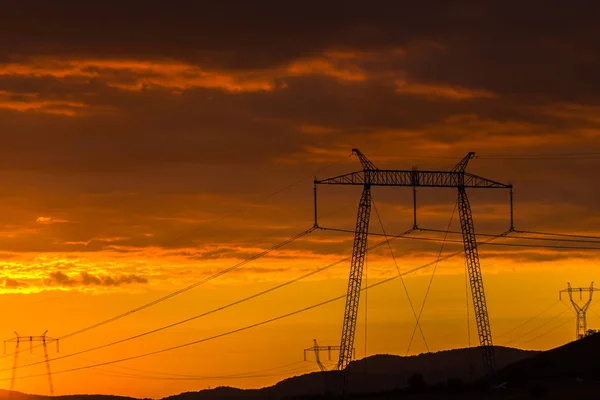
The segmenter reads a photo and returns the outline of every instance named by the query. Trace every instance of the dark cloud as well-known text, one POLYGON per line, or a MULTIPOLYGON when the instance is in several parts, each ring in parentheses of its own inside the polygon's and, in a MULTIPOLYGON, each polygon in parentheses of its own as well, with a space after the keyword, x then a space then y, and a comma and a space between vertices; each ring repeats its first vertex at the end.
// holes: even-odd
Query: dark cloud
MULTIPOLYGON (((190 1, 182 1, 168 5, 160 2, 135 1, 127 2, 105 2, 93 5, 66 0, 61 6, 32 1, 7 7, 0 21, 7 32, 19 32, 17 40, 1 42, 8 55, 16 53, 35 54, 43 53, 60 54, 104 54, 108 56, 184 58, 222 66, 250 68, 276 64, 295 57, 299 54, 311 54, 335 44, 356 41, 363 46, 386 42, 385 37, 391 27, 399 25, 391 15, 406 15, 407 7, 401 7, 404 13, 398 13, 401 5, 388 2, 381 5, 390 11, 382 14, 379 7, 367 9, 356 1, 342 4, 309 2, 291 9, 289 5, 272 1, 265 1, 251 4, 243 1, 229 1, 209 4, 190 1)), ((414 19, 427 16, 432 19, 449 8, 440 4, 437 13, 432 14, 429 6, 410 6, 414 19)), ((411 28, 419 28, 421 24, 406 18, 411 28)))
MULTIPOLYGON (((300 230, 311 223, 311 172, 333 162, 335 167, 317 173, 322 177, 360 168, 357 162, 346 158, 351 148, 359 147, 382 168, 449 168, 472 149, 484 156, 598 151, 600 101, 595 76, 600 60, 595 47, 598 37, 596 3, 580 2, 566 6, 553 2, 432 2, 409 5, 401 2, 362 3, 304 3, 294 9, 282 2, 176 2, 55 2, 27 1, 5 5, 0 20, 0 128, 4 133, 0 154, 0 173, 5 186, 0 248, 13 251, 110 252, 126 258, 148 248, 185 249, 172 255, 195 260, 246 257, 286 236, 264 226, 281 221, 300 230), (308 178, 264 207, 247 207, 263 193, 271 193, 302 178, 308 178), (59 227, 31 224, 42 215, 69 221, 59 227), (220 222, 219 217, 241 209, 238 216, 220 222)), ((597 160, 501 160, 480 158, 468 167, 474 173, 515 184, 517 226, 528 228, 594 231, 600 218, 594 204, 599 195, 594 183, 597 160)), ((503 232, 507 226, 506 195, 471 193, 478 232, 503 232)), ((350 190, 336 195, 326 190, 321 207, 325 223, 341 227, 353 223, 358 195, 350 190)), ((421 226, 444 228, 456 197, 419 191, 421 226), (432 210, 439 204, 450 204, 449 210, 432 210)), ((47 279, 66 284, 125 284, 116 277, 56 275, 47 279)), ((388 232, 401 232, 411 225, 410 209, 394 209, 384 214, 388 232)), ((316 254, 347 253, 352 238, 339 242, 298 245, 298 249, 316 254)), ((402 191, 373 190, 379 203, 411 204, 402 191)), ((412 242, 412 251, 426 252, 434 246, 412 242)))
POLYGON ((104 276, 102 275, 96 276, 85 273, 81 273, 81 284, 84 285, 112 286, 118 286, 137 283, 148 283, 147 278, 140 276, 129 274, 131 275, 125 275, 113 277, 109 276, 104 276))
POLYGON ((48 278, 44 279, 44 284, 51 286, 74 286, 77 282, 75 279, 71 278, 67 275, 59 271, 55 271, 50 273, 48 278))
POLYGON ((148 279, 144 277, 132 274, 128 275, 113 276, 101 275, 93 275, 86 272, 82 272, 79 277, 71 277, 60 271, 56 271, 49 274, 48 278, 44 279, 44 284, 48 286, 60 286, 64 287, 83 286, 95 286, 116 287, 131 284, 143 284, 148 283, 148 279))
POLYGON ((585 260, 594 260, 598 257, 592 252, 588 252, 560 250, 553 250, 539 251, 528 249, 527 250, 518 252, 507 250, 499 252, 500 251, 490 251, 488 250, 482 254, 482 259, 501 259, 510 260, 511 262, 534 263, 540 264, 541 263, 564 262, 571 262, 585 260))
POLYGON ((44 54, 153 59, 160 58, 184 60, 216 68, 253 69, 282 64, 299 57, 314 55, 331 48, 371 49, 395 46, 407 47, 416 41, 428 40, 439 44, 443 51, 418 57, 411 62, 410 74, 423 81, 452 82, 471 87, 484 87, 495 91, 545 94, 550 90, 572 98, 583 93, 597 98, 595 73, 598 57, 594 47, 600 35, 596 26, 598 3, 591 1, 579 1, 566 8, 562 2, 531 1, 526 4, 514 1, 450 2, 430 1, 415 3, 388 1, 376 2, 366 8, 362 2, 305 2, 291 9, 288 4, 272 1, 251 2, 229 1, 208 4, 203 2, 183 1, 172 3, 140 1, 89 3, 73 1, 49 4, 43 0, 6 4, 0 18, 3 58, 44 54))
POLYGON ((4 287, 8 289, 12 289, 23 288, 28 286, 29 285, 25 282, 10 278, 7 277, 3 279, 4 287))

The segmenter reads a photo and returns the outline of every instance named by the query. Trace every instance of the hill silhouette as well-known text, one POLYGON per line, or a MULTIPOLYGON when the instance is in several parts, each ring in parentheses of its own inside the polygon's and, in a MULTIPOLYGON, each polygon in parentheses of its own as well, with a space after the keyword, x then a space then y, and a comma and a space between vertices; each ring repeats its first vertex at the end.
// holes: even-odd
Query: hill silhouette
MULTIPOLYGON (((501 347, 496 348, 497 364, 500 368, 495 383, 503 383, 494 389, 482 379, 482 364, 478 348, 449 350, 406 357, 390 355, 376 355, 352 362, 349 367, 349 396, 353 398, 382 400, 400 398, 424 400, 435 399, 595 399, 600 397, 600 334, 596 334, 551 350, 540 352, 501 347)), ((183 393, 165 398, 165 400, 288 399, 302 399, 323 398, 328 392, 335 392, 339 387, 339 373, 335 371, 310 373, 285 379, 274 385, 259 389, 242 389, 226 387, 183 393)), ((65 400, 134 400, 128 397, 97 395, 73 395, 56 397, 65 400)), ((0 390, 0 398, 9 398, 13 400, 47 400, 49 396, 31 395, 0 390)))
MULTIPOLYGON (((422 375, 425 385, 445 384, 448 380, 465 381, 481 377, 483 369, 479 349, 475 348, 449 350, 412 356, 377 355, 352 362, 348 367, 350 375, 349 393, 364 393, 376 391, 386 392, 408 387, 410 378, 416 374, 422 375)), ((272 386, 260 389, 246 390, 224 387, 201 391, 184 393, 166 398, 170 400, 243 399, 278 399, 296 397, 318 396, 337 391, 340 374, 336 371, 311 373, 286 379, 272 386)), ((534 356, 539 352, 502 347, 496 347, 497 362, 499 367, 534 356)))
MULTIPOLYGON (((441 384, 451 379, 465 381, 481 376, 483 370, 479 350, 474 348, 441 351, 434 353, 425 353, 413 356, 377 355, 354 361, 349 365, 350 381, 349 391, 352 393, 379 392, 391 391, 406 388, 411 377, 416 374, 420 374, 427 385, 441 384)), ((272 386, 259 389, 241 389, 229 387, 221 387, 193 392, 187 392, 165 398, 165 400, 184 400, 267 399, 320 396, 328 392, 335 392, 339 386, 339 374, 336 370, 306 374, 285 379, 272 386)), ((502 347, 496 347, 497 362, 500 367, 535 356, 538 352, 502 347)), ((55 397, 64 400, 135 400, 129 397, 102 395, 69 395, 55 397)), ((0 391, 0 397, 15 400, 47 400, 50 396, 22 394, 18 392, 0 391)))
MULTIPOLYGON (((499 372, 499 376, 502 380, 516 384, 522 384, 540 381, 545 382, 555 380, 599 381, 600 381, 600 334, 597 333, 554 349, 545 351, 530 358, 511 364, 499 372)), ((597 397, 600 398, 600 392, 597 397)))
POLYGON ((52 397, 51 396, 27 394, 19 392, 0 389, 0 399, 23 400, 44 400, 51 399, 74 400, 143 400, 141 399, 136 399, 131 397, 110 395, 68 395, 52 397))

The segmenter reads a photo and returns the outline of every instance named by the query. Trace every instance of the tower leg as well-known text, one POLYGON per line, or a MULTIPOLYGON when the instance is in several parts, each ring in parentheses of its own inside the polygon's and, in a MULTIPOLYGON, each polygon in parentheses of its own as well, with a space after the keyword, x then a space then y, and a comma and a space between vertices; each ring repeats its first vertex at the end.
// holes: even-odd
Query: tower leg
POLYGON ((44 339, 43 344, 45 360, 46 367, 49 385, 49 392, 52 397, 54 394, 53 386, 52 382, 50 366, 49 361, 47 347, 46 342, 44 339))
POLYGON ((326 371, 326 369, 320 359, 320 350, 317 342, 315 338, 314 341, 314 352, 316 361, 321 371, 321 372, 326 371))
POLYGON ((578 310, 577 311, 577 338, 580 339, 584 337, 585 337, 587 329, 586 313, 584 310, 580 309, 578 310))
MULTIPOLYGON (((364 263, 366 251, 371 207, 371 193, 369 185, 365 185, 359 204, 355 234, 350 269, 341 341, 339 359, 337 368, 342 371, 346 369, 352 358, 354 345, 354 340, 357 318, 364 263)), ((344 374, 344 381, 346 381, 345 372, 344 374)))
POLYGON ((16 371, 17 367, 19 351, 19 340, 17 340, 16 344, 16 348, 13 360, 13 367, 12 371, 11 380, 10 390, 13 391, 15 386, 16 371))
POLYGON ((465 254, 476 321, 481 352, 486 373, 491 374, 495 373, 495 361, 491 330, 486 302, 475 233, 470 204, 464 187, 458 187, 458 204, 465 254))

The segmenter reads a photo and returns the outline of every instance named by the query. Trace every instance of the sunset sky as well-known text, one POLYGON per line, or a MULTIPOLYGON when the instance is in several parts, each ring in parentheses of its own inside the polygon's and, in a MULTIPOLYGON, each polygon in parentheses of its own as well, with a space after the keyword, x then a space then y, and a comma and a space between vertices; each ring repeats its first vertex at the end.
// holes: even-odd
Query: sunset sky
MULTIPOLYGON (((380 168, 449 170, 470 150, 479 156, 468 165, 469 172, 514 185, 516 229, 600 236, 599 180, 600 152, 600 33, 596 3, 530 2, 374 2, 130 1, 6 1, 0 13, 0 276, 0 339, 10 339, 14 334, 62 337, 59 354, 51 344, 50 357, 64 356, 186 319, 283 283, 350 255, 353 235, 318 230, 262 258, 154 306, 80 334, 70 334, 191 285, 312 227, 314 180, 361 169, 350 149, 358 148, 380 168)), ((242 332, 144 358, 71 372, 67 370, 155 351, 235 330, 345 294, 349 266, 347 262, 239 305, 142 338, 51 362, 56 394, 101 393, 154 398, 216 386, 263 387, 299 372, 318 370, 315 362, 303 362, 303 351, 315 339, 326 345, 339 345, 344 305, 343 300, 242 332)), ((565 298, 558 304, 558 292, 570 282, 578 288, 598 279, 599 245, 591 243, 518 240, 515 233, 495 242, 596 247, 592 250, 482 246, 480 256, 495 344, 532 349, 549 349, 574 339, 575 318, 565 298), (521 322, 545 310, 536 320, 502 336, 521 322)), ((355 343, 357 358, 379 353, 406 354, 415 320, 399 278, 363 293, 355 343)), ((440 262, 421 319, 429 351, 469 346, 463 254, 440 262)), ((353 230, 361 187, 319 187, 320 225, 353 230)), ((469 190, 477 233, 500 234, 509 228, 509 196, 504 190, 469 190)), ((419 225, 424 228, 460 230, 454 189, 419 189, 419 225)), ((412 196, 410 188, 373 188, 375 204, 386 232, 398 234, 412 227, 412 196)), ((458 234, 450 234, 442 250, 439 242, 399 239, 391 242, 400 271, 406 271, 463 248, 458 234)), ((373 283, 399 274, 387 246, 369 253, 364 282, 373 283)), ((15 390, 43 394, 49 391, 43 363, 18 369, 15 390)), ((427 267, 405 277, 406 287, 418 311, 433 271, 427 267)), ((0 388, 9 389, 15 343, 9 343, 0 361, 0 388)), ((17 360, 22 365, 43 360, 43 349, 26 347, 17 360)), ((592 302, 587 325, 600 329, 600 307, 592 302)), ((423 339, 416 334, 409 355, 428 351, 423 339)), ((470 346, 478 344, 471 304, 470 346)), ((370 230, 383 231, 374 209, 370 230)), ((419 232, 412 236, 443 239, 444 234, 419 232)))

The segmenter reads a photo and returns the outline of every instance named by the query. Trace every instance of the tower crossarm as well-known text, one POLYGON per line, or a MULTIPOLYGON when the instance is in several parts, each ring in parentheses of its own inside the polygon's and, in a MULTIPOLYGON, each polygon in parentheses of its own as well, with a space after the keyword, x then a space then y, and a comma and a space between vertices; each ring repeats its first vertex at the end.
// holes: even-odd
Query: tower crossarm
POLYGON ((41 342, 44 351, 44 355, 49 386, 49 392, 52 397, 54 392, 51 374, 50 361, 48 354, 47 345, 50 342, 56 342, 58 352, 59 339, 47 336, 47 330, 41 335, 19 335, 15 330, 15 337, 4 341, 5 347, 5 353, 6 351, 6 343, 11 342, 16 343, 16 350, 14 356, 10 390, 14 389, 19 351, 19 345, 22 343, 29 342, 31 352, 33 348, 33 342, 41 342))
MULTIPOLYGON (((560 294, 565 293, 577 294, 579 293, 590 292, 600 291, 600 289, 591 287, 592 288, 578 288, 564 289, 559 291, 560 294)), ((592 294, 593 293, 590 293, 590 297, 592 294)))
POLYGON ((567 288, 559 291, 559 300, 562 300, 562 294, 566 292, 569 296, 569 299, 573 304, 576 308, 578 307, 582 309, 587 309, 592 300, 593 296, 593 292, 600 291, 600 289, 594 288, 593 281, 589 287, 585 287, 573 288, 569 282, 567 288), (580 306, 575 303, 576 299, 572 296, 579 294, 579 300, 583 300, 583 293, 589 293, 588 299, 584 305, 580 306))
POLYGON ((316 349, 320 351, 338 351, 340 350, 340 346, 335 346, 319 345, 315 346, 317 347, 313 346, 309 347, 304 350, 306 352, 312 352, 316 349))
POLYGON ((342 185, 362 185, 369 184, 372 186, 388 186, 454 188, 460 187, 469 188, 494 188, 507 189, 512 188, 512 185, 503 183, 466 172, 405 170, 362 170, 320 180, 315 180, 315 184, 342 185))
POLYGON ((314 346, 304 349, 304 361, 307 361, 307 353, 314 353, 315 357, 315 360, 319 367, 322 372, 327 370, 325 366, 321 361, 320 352, 327 352, 327 357, 330 361, 332 357, 332 351, 340 351, 342 347, 338 346, 324 345, 319 345, 315 339, 313 339, 314 346))
POLYGON ((24 342, 28 341, 39 342, 47 342, 45 343, 52 342, 60 340, 59 339, 46 336, 17 336, 10 339, 5 340, 5 342, 24 342))

